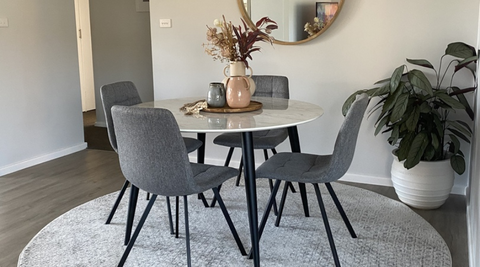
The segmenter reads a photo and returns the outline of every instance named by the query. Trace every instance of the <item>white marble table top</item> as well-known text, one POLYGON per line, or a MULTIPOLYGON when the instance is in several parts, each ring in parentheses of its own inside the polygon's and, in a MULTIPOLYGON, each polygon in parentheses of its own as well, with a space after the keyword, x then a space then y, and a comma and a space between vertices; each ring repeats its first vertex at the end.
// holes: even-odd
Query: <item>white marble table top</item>
POLYGON ((187 97, 189 98, 168 99, 142 103, 136 106, 151 108, 164 108, 169 110, 173 113, 182 132, 204 133, 221 132, 247 132, 289 127, 309 122, 323 115, 323 109, 317 105, 302 101, 263 97, 254 97, 251 99, 263 103, 262 109, 255 111, 239 113, 214 113, 201 111, 198 115, 185 115, 180 109, 184 104, 194 102, 204 98, 200 97, 187 97))

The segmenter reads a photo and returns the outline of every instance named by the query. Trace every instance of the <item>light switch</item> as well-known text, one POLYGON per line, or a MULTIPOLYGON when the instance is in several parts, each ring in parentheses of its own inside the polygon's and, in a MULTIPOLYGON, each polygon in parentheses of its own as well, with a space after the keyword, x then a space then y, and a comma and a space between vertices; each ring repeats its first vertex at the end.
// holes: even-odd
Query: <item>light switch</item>
POLYGON ((169 28, 173 27, 171 25, 171 19, 160 19, 160 27, 163 28, 169 28))
POLYGON ((8 19, 3 17, 0 17, 0 27, 8 27, 8 19))

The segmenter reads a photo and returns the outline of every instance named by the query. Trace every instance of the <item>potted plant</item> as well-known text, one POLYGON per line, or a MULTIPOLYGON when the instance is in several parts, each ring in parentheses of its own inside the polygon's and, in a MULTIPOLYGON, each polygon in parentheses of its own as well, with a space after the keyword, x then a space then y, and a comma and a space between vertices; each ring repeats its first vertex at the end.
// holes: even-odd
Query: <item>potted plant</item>
POLYGON ((399 198, 408 205, 419 208, 436 208, 444 203, 453 185, 454 172, 460 174, 464 173, 466 167, 464 155, 460 147, 460 139, 469 142, 472 132, 467 122, 460 119, 452 119, 452 113, 459 111, 465 111, 468 116, 468 120, 473 120, 474 113, 464 94, 474 91, 477 87, 476 72, 476 62, 478 58, 476 51, 472 46, 459 42, 448 44, 444 54, 440 59, 440 64, 438 70, 426 59, 407 59, 408 63, 427 69, 431 73, 425 73, 420 69, 409 69, 405 64, 395 69, 390 78, 377 82, 378 87, 366 90, 360 90, 351 95, 345 102, 342 108, 343 115, 347 112, 357 94, 366 93, 372 98, 380 99, 369 114, 379 113, 375 124, 375 135, 381 132, 389 134, 388 143, 396 148, 393 153, 395 159, 392 165, 392 181, 399 198), (461 70, 467 70, 472 76, 472 86, 467 88, 460 88, 454 85, 454 77, 461 70), (434 162, 446 162, 447 174, 449 181, 443 182, 436 177, 446 171, 437 165, 433 167, 423 167, 434 162), (432 169, 441 173, 429 174, 423 172, 432 169), (410 174, 414 176, 410 182, 404 177, 410 174), (427 199, 419 199, 418 196, 423 194, 427 199), (433 86, 428 76, 434 78, 433 86), (417 168, 421 173, 416 173, 417 168), (441 193, 432 191, 442 191, 441 193))

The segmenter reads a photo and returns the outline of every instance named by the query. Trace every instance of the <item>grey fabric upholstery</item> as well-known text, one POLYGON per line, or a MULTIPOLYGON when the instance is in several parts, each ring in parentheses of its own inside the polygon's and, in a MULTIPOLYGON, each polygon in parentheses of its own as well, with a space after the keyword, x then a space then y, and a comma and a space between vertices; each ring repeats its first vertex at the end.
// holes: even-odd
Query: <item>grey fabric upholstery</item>
MULTIPOLYGON (((117 143, 113 123, 111 112, 111 108, 115 105, 130 106, 142 103, 141 99, 135 86, 133 82, 129 81, 123 81, 105 85, 100 88, 100 93, 103 105, 103 108, 106 120, 108 134, 111 146, 117 152, 117 143)), ((184 137, 184 141, 186 146, 187 152, 192 152, 199 148, 203 144, 200 140, 188 137, 184 137)))
POLYGON ((289 93, 288 78, 284 76, 262 75, 252 75, 252 79, 253 79, 256 85, 256 89, 254 95, 258 97, 265 97, 280 98, 289 99, 289 93))
POLYGON ((354 153, 359 130, 368 102, 368 96, 363 94, 353 103, 338 133, 334 148, 333 154, 329 155, 315 155, 303 153, 278 153, 262 164, 257 170, 257 177, 278 179, 291 182, 312 183, 328 183, 340 179, 347 171, 352 161, 354 153))
MULTIPOLYGON (((340 263, 335 244, 318 183, 324 183, 334 202, 352 238, 358 238, 330 183, 341 178, 347 171, 352 161, 357 140, 359 130, 369 99, 366 94, 361 94, 351 106, 339 131, 335 144, 333 154, 329 155, 318 155, 302 153, 279 153, 274 155, 260 166, 256 171, 257 177, 277 179, 273 188, 271 196, 266 208, 259 227, 259 234, 261 235, 269 216, 270 211, 282 180, 288 182, 311 183, 314 187, 328 239, 336 267, 340 267, 340 263)), ((283 192, 277 217, 275 224, 278 228, 286 197, 287 189, 285 185, 283 192)))
POLYGON ((107 127, 108 136, 112 147, 117 152, 117 143, 113 123, 111 112, 111 108, 115 105, 120 105, 129 106, 138 104, 142 102, 137 90, 133 82, 127 81, 123 81, 105 85, 100 88, 100 94, 103 106, 107 127))
MULTIPOLYGON (((273 149, 285 140, 288 136, 288 131, 285 129, 277 129, 273 130, 268 130, 262 131, 252 132, 254 149, 273 149)), ((242 147, 241 138, 241 133, 223 133, 215 138, 213 142, 218 145, 240 148, 242 147)))
POLYGON ((111 110, 117 141, 120 166, 123 174, 133 187, 139 188, 153 194, 137 226, 133 235, 129 241, 118 266, 123 266, 141 230, 158 195, 169 196, 183 196, 184 206, 187 266, 191 266, 190 239, 188 213, 188 195, 197 194, 207 190, 212 189, 239 249, 242 255, 247 254, 219 193, 218 185, 238 174, 238 170, 232 168, 202 164, 190 163, 187 154, 186 148, 177 123, 173 115, 169 110, 157 108, 144 108, 132 106, 113 106, 111 110))
POLYGON ((152 109, 123 106, 113 106, 112 115, 117 139, 120 164, 123 174, 131 183, 139 188, 156 195, 171 196, 181 196, 195 194, 216 187, 230 178, 238 174, 238 170, 228 167, 224 167, 202 164, 190 163, 187 154, 177 123, 171 112, 165 109, 152 109))
MULTIPOLYGON (((288 78, 284 76, 260 75, 253 75, 252 78, 256 85, 254 96, 263 97, 282 98, 289 99, 289 93, 288 78)), ((276 129, 274 130, 270 130, 253 132, 253 139, 254 149, 273 149, 285 140, 288 136, 287 129, 276 129)), ((218 136, 213 140, 214 144, 230 147, 234 147, 241 148, 241 133, 225 133, 218 136)))

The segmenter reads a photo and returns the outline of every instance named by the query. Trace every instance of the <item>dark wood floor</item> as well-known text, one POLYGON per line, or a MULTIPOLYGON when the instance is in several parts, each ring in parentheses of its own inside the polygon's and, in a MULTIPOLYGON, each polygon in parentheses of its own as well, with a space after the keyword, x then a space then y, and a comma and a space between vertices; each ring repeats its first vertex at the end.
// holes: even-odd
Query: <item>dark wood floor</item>
MULTIPOLYGON (((95 149, 87 149, 76 153, 7 175, 0 177, 0 267, 7 267, 16 266, 19 254, 25 246, 35 235, 40 230, 51 221, 72 208, 103 195, 120 189, 124 181, 119 168, 118 157, 115 152, 95 149)), ((465 196, 452 195, 440 209, 426 211, 414 210, 431 224, 443 237, 450 249, 452 255, 454 267, 463 267, 468 266, 468 258, 465 196)), ((378 186, 355 184, 354 185, 373 191, 391 198, 397 199, 393 188, 378 186)))

